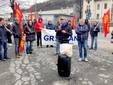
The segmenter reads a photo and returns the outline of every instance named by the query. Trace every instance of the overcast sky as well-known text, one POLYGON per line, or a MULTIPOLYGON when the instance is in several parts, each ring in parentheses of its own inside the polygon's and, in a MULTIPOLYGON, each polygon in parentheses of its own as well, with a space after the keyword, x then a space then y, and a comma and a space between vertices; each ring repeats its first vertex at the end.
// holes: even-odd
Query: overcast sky
POLYGON ((48 0, 46 0, 31 0, 31 4, 33 4, 37 2, 36 1, 38 2, 36 3, 39 3, 43 2, 48 0))

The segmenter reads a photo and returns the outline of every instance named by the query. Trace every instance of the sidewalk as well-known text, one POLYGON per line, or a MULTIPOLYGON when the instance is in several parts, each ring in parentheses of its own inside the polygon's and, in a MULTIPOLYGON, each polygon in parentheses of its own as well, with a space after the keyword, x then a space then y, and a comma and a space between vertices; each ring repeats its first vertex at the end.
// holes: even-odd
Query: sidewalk
POLYGON ((112 83, 113 79, 113 56, 110 51, 107 51, 101 48, 96 51, 94 51, 90 50, 88 53, 89 62, 80 62, 78 61, 79 57, 78 52, 78 48, 76 45, 73 49, 74 53, 72 57, 72 64, 71 77, 69 78, 63 78, 58 75, 57 70, 57 65, 56 67, 57 60, 57 56, 54 56, 54 52, 55 48, 44 48, 46 47, 40 48, 36 48, 36 46, 34 46, 34 50, 33 54, 29 55, 23 54, 23 55, 20 59, 12 58, 11 61, 1 62, 0 63, 0 73, 1 71, 0 78, 0 85, 113 85, 112 83))

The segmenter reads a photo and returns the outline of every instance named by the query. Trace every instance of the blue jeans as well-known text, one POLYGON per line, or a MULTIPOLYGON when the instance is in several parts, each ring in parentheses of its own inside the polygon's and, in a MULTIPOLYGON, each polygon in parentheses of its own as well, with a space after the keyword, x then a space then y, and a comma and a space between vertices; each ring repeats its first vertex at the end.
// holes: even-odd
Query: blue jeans
POLYGON ((26 52, 28 53, 32 51, 32 41, 27 41, 26 44, 26 52))
POLYGON ((83 58, 82 52, 83 54, 82 49, 83 47, 84 51, 84 58, 87 58, 87 40, 81 41, 78 40, 79 52, 80 59, 81 58, 83 58))
POLYGON ((1 40, 0 42, 0 60, 4 59, 5 58, 7 58, 7 41, 2 42, 1 40), (2 56, 2 47, 3 45, 4 53, 4 58, 2 56))
POLYGON ((91 37, 91 49, 97 50, 97 37, 91 37), (95 45, 95 46, 92 45, 96 44, 95 45), (95 40, 95 44, 94 42, 95 40))
POLYGON ((58 39, 56 37, 56 53, 59 54, 60 52, 60 43, 58 39))

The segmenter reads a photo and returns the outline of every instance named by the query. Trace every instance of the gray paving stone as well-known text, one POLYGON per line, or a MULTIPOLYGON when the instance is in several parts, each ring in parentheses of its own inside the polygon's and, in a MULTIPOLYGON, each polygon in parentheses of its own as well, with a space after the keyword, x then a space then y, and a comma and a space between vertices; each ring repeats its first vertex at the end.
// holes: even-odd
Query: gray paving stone
POLYGON ((14 84, 17 85, 22 85, 23 82, 20 80, 19 80, 14 84))
POLYGON ((99 77, 105 78, 109 78, 111 76, 103 74, 98 74, 99 77))
POLYGON ((21 69, 17 69, 16 72, 21 75, 23 72, 21 69))
POLYGON ((24 77, 20 78, 22 79, 22 81, 26 82, 24 81, 29 81, 30 79, 30 77, 24 77))
POLYGON ((16 77, 16 81, 20 79, 21 77, 22 76, 16 73, 13 75, 16 77))
POLYGON ((69 85, 69 82, 67 81, 56 81, 51 84, 53 85, 69 85))

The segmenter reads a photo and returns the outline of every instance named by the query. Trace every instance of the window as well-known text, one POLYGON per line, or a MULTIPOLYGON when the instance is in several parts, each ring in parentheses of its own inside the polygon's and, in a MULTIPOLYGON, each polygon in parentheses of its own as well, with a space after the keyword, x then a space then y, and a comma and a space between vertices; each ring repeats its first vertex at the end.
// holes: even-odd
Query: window
POLYGON ((99 14, 97 14, 97 19, 99 19, 99 14))
POLYGON ((97 5, 97 10, 101 9, 100 8, 100 4, 97 5))
POLYGON ((104 4, 104 9, 107 9, 107 3, 104 4))

